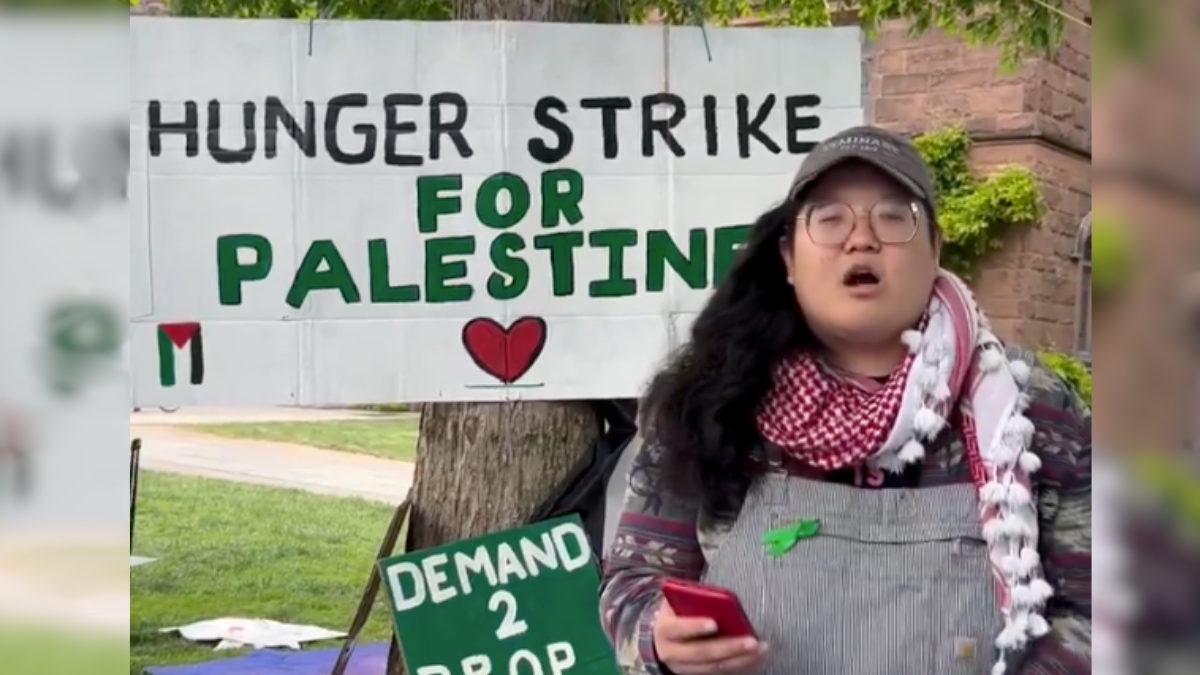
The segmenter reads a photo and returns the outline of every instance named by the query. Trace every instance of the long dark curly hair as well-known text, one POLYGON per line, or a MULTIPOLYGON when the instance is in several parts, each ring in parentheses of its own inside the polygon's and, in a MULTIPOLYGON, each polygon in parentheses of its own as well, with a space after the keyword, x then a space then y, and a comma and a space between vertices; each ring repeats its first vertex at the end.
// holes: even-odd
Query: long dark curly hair
POLYGON ((790 241, 801 205, 788 199, 760 216, 726 276, 692 326, 691 339, 677 351, 650 383, 640 412, 647 442, 657 446, 662 487, 679 499, 699 505, 716 516, 736 516, 747 488, 764 466, 757 450, 760 443, 755 421, 755 412, 771 386, 774 367, 789 354, 819 345, 801 313, 791 286, 786 281, 786 271, 780 247, 790 241))

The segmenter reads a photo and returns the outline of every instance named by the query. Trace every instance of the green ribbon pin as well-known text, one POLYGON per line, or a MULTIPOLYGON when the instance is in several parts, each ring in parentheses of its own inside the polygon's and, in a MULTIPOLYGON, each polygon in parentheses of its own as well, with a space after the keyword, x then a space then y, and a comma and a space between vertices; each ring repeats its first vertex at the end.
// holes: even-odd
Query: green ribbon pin
POLYGON ((816 519, 804 519, 792 525, 767 531, 761 539, 768 554, 773 557, 779 557, 787 553, 800 541, 817 535, 820 530, 820 522, 816 519))

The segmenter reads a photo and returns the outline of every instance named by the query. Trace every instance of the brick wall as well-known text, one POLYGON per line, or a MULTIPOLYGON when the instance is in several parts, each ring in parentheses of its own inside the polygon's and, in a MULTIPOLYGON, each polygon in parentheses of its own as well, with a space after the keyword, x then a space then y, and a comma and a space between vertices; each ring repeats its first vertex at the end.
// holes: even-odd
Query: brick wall
MULTIPOLYGON (((1136 272, 1121 297, 1098 309, 1094 352, 1105 385, 1095 391, 1095 407, 1105 409, 1093 422, 1098 442, 1113 449, 1137 450, 1178 448, 1184 439, 1200 440, 1200 418, 1197 414, 1200 391, 1200 341, 1181 330, 1184 309, 1182 287, 1200 266, 1200 102, 1193 94, 1200 90, 1200 42, 1194 38, 1195 15, 1186 3, 1166 3, 1157 56, 1138 67, 1115 71, 1096 89, 1095 142, 1096 180, 1101 183, 1096 210, 1119 217, 1131 230, 1136 272)), ((1190 304, 1191 315, 1200 316, 1200 304, 1190 304)))
POLYGON ((1110 446, 1132 450, 1178 448, 1186 438, 1200 438, 1200 420, 1197 416, 1197 396, 1200 392, 1200 345, 1182 329, 1184 322, 1183 286, 1190 275, 1200 269, 1200 228, 1196 227, 1199 205, 1134 183, 1113 181, 1105 183, 1098 208, 1118 216, 1134 233, 1135 274, 1118 299, 1102 307, 1096 317, 1094 355, 1105 386, 1094 390, 1094 407, 1105 411, 1094 422, 1095 433, 1110 446))
MULTIPOLYGON (((1090 33, 1081 26, 1069 25, 1066 41, 1053 60, 1029 59, 1012 73, 1000 71, 998 50, 970 47, 937 31, 910 38, 905 25, 895 21, 883 27, 866 51, 866 68, 869 78, 866 108, 870 122, 906 133, 917 133, 951 124, 963 124, 976 140, 972 164, 982 173, 1010 163, 1022 165, 1037 174, 1049 212, 1042 223, 1014 234, 1002 249, 988 258, 973 285, 981 303, 1003 338, 1034 348, 1073 349, 1076 335, 1078 279, 1074 253, 1079 224, 1091 208, 1091 52, 1090 33)), ((1090 0, 1076 0, 1071 10, 1077 17, 1090 13, 1090 0)))

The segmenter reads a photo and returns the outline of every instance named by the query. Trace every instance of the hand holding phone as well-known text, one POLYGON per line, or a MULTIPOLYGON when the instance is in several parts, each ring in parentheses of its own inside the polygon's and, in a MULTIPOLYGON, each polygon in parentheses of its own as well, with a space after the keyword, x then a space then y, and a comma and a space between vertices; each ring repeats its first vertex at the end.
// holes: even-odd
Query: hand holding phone
POLYGON ((673 578, 663 580, 662 591, 665 599, 677 616, 693 618, 705 618, 713 620, 717 627, 716 633, 723 637, 755 637, 755 632, 737 596, 727 589, 673 578))
POLYGON ((735 595, 724 589, 668 579, 663 585, 664 600, 659 607, 654 626, 654 642, 659 661, 677 675, 706 675, 712 673, 735 673, 750 671, 760 663, 766 651, 766 645, 758 640, 735 595))

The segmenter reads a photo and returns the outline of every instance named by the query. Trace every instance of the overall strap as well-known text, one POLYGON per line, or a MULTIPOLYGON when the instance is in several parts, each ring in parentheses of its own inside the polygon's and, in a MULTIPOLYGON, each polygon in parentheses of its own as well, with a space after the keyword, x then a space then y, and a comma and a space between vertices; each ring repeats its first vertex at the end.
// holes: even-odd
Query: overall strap
POLYGON ((788 473, 785 452, 778 446, 769 442, 763 441, 759 448, 760 456, 766 464, 766 472, 776 474, 784 474, 788 473))

